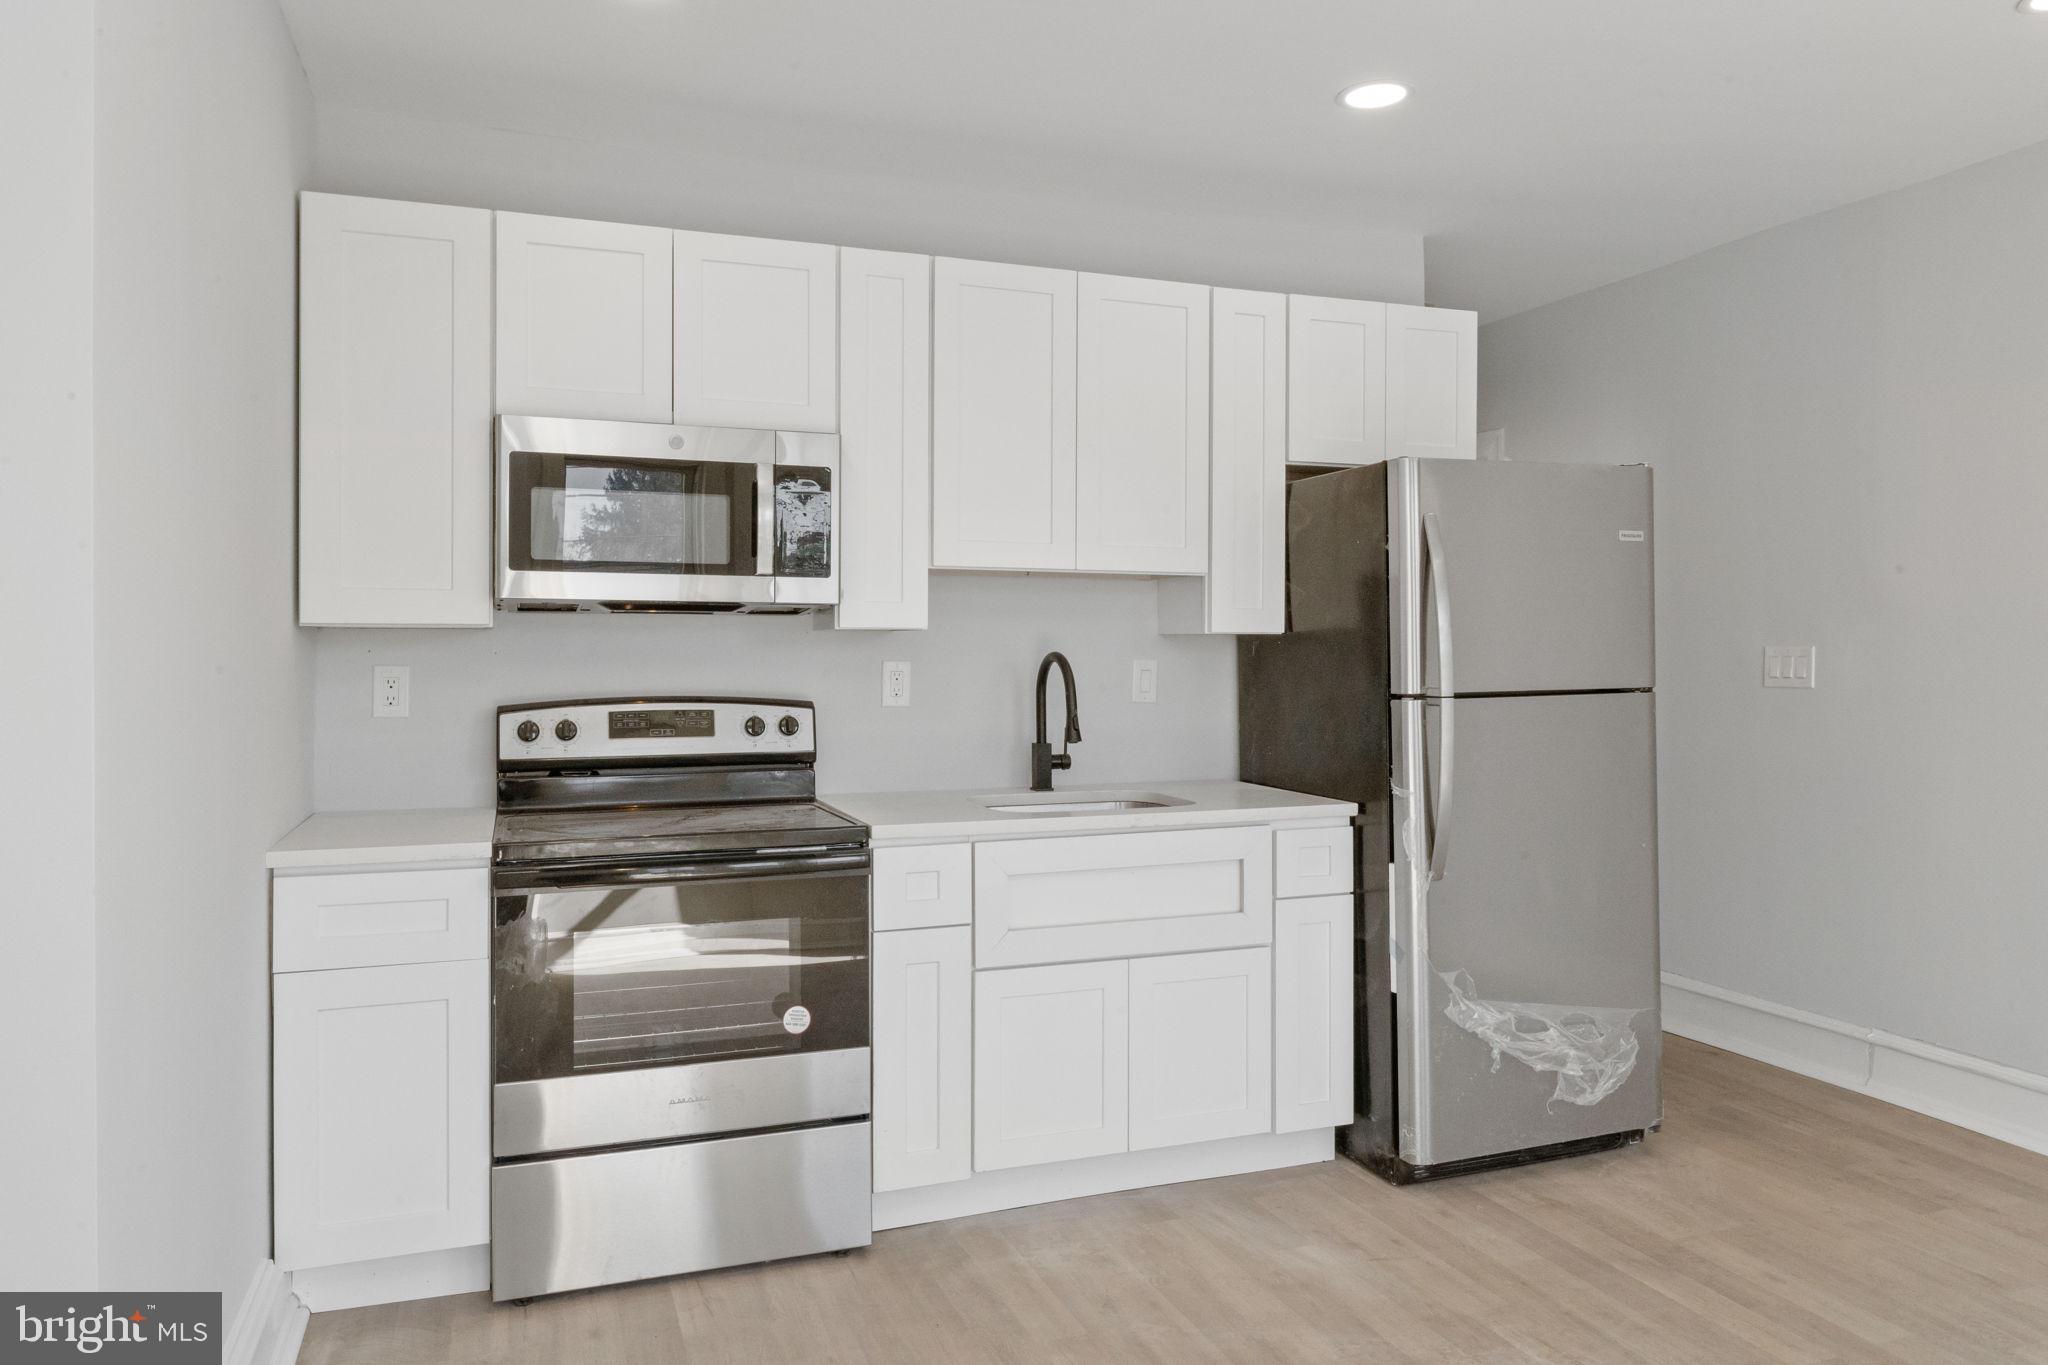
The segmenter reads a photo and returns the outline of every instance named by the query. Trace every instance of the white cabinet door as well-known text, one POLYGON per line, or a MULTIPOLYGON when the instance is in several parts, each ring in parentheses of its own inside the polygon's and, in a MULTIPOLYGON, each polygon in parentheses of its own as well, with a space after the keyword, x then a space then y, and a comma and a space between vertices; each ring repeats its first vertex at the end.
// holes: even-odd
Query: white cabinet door
POLYGON ((838 502, 841 510, 840 596, 834 623, 840 629, 924 629, 928 623, 928 571, 930 562, 931 420, 930 257, 902 253, 847 249, 840 252, 840 453, 838 502))
POLYGON ((1209 289, 1198 285, 1085 274, 1078 279, 1076 490, 1076 568, 1081 571, 1200 575, 1207 569, 1209 449, 1209 289))
POLYGON ((1128 1150, 1128 967, 1124 961, 1057 965, 975 974, 974 1169, 983 1171, 1117 1153, 1128 1150))
POLYGON ((491 214, 484 210, 308 193, 300 198, 299 425, 299 620, 302 625, 488 626, 493 610, 490 537, 492 466, 491 343, 491 214))
POLYGON ((1071 571, 1075 566, 1075 365, 1077 276, 1068 271, 940 258, 934 265, 933 443, 934 565, 941 567, 1071 571))
POLYGON ((961 926, 879 933, 873 938, 873 1098, 874 1190, 887 1191, 965 1179, 972 1175, 973 1023, 971 929, 961 926))
POLYGON ((1386 457, 1386 373, 1387 305, 1381 303, 1296 296, 1289 297, 1288 406, 1288 458, 1291 463, 1350 465, 1376 462, 1386 457))
POLYGON ((1353 897, 1346 895, 1283 901, 1276 907, 1274 947, 1274 1131, 1285 1132, 1349 1124, 1354 1117, 1353 897))
POLYGON ((821 432, 837 431, 836 250, 834 246, 683 231, 674 234, 675 324, 675 420, 678 424, 821 432))
POLYGON ((1272 1131, 1273 1097, 1272 972, 1270 950, 1259 948, 1132 960, 1129 964, 1130 1060, 1130 1149, 1140 1150, 1272 1131))
POLYGON ((480 1244, 489 1240, 487 1193, 490 1168, 489 985, 487 960, 280 974, 274 978, 275 1246, 278 1266, 288 1270, 480 1244))
POLYGON ((673 419, 672 328, 674 233, 666 229, 498 212, 496 216, 496 406, 498 413, 668 423, 673 419))
POLYGON ((1477 316, 1474 312, 1407 305, 1388 305, 1387 392, 1387 457, 1476 458, 1477 316))
POLYGON ((1285 295, 1218 289, 1212 294, 1209 571, 1200 581, 1163 581, 1159 584, 1161 633, 1278 634, 1285 629, 1285 499, 1287 367, 1287 301, 1285 295))

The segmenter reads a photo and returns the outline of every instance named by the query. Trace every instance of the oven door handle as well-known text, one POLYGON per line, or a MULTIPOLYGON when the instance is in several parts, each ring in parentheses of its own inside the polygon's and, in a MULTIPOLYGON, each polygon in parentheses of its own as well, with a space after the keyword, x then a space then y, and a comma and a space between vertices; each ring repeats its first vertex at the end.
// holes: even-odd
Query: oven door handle
POLYGON ((720 880, 817 875, 841 875, 870 869, 871 855, 864 850, 832 854, 730 859, 696 863, 652 864, 608 864, 501 869, 493 873, 494 888, 499 891, 551 891, 617 886, 646 886, 720 880))

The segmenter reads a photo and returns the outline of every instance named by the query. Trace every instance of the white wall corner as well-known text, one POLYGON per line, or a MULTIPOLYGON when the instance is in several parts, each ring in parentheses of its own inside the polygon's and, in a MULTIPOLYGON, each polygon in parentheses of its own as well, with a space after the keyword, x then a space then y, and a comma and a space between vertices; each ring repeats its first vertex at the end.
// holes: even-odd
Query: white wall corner
POLYGON ((2035 1152, 2048 1154, 2048 1078, 1916 1040, 1836 1020, 1669 973, 1662 974, 1662 1020, 1665 1031, 1873 1097, 2035 1152))
POLYGON ((289 1278, 267 1257, 258 1263, 223 1339, 222 1365, 291 1365, 296 1360, 309 1318, 309 1311, 292 1290, 289 1278))

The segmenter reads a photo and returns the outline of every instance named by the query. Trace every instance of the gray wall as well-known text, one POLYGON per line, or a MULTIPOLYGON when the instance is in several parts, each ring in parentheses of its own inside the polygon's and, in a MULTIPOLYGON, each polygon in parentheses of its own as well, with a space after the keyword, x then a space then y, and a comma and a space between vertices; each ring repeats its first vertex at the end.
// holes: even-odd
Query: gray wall
POLYGON ((2048 812, 2048 536, 2048 144, 1903 191, 1812 218, 1483 329, 1481 427, 1504 427, 1511 458, 1649 462, 1657 468, 1660 735, 1665 968, 1684 977, 2047 1073, 2048 1039, 2036 1012, 2048 948, 2041 851, 2048 812), (1765 643, 1817 645, 1817 691, 1763 690, 1758 679, 1765 643))
POLYGON ((292 626, 295 196, 309 161, 311 103, 293 48, 271 0, 98 0, 97 122, 95 596, 98 837, 99 1259, 103 1286, 222 1289, 229 1320, 269 1246, 268 933, 263 851, 309 809, 307 723, 312 641, 292 626))
MULTIPOLYGON (((1038 658, 1050 647, 1067 651, 1079 670, 1086 738, 1066 784, 1235 775, 1234 647, 1230 640, 1158 637, 1155 587, 1150 581, 1091 577, 935 575, 929 632, 836 634, 812 619, 501 617, 490 631, 317 632, 316 804, 323 809, 489 802, 490 708, 504 701, 641 691, 794 692, 821 706, 820 782, 829 790, 1021 785, 1027 778, 1031 683, 1038 658), (370 667, 378 661, 412 667, 412 716, 378 722, 369 716, 370 667), (913 706, 880 708, 880 663, 896 658, 913 662, 913 706), (1160 661, 1160 701, 1142 706, 1128 701, 1131 662, 1160 661)), ((314 185, 333 191, 904 249, 1214 283, 1420 302, 1422 239, 1366 234, 1338 224, 1264 218, 1221 195, 1199 215, 1040 189, 973 187, 933 179, 860 177, 797 159, 783 163, 555 138, 323 107, 318 111, 314 185)))

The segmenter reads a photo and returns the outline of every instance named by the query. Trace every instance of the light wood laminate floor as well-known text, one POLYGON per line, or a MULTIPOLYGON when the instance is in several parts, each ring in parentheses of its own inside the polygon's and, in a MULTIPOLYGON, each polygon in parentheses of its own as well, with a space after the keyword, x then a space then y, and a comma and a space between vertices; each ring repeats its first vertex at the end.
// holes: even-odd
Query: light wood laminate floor
POLYGON ((1666 1039, 1667 1127, 1637 1149, 1400 1190, 1345 1162, 1159 1188, 881 1233, 871 1250, 580 1293, 501 1309, 479 1294, 314 1316, 301 1355, 303 1365, 440 1365, 454 1362, 712 1365, 716 1362, 1354 1362, 1898 1362, 2048 1362, 2048 1158, 1679 1038, 1666 1039))

